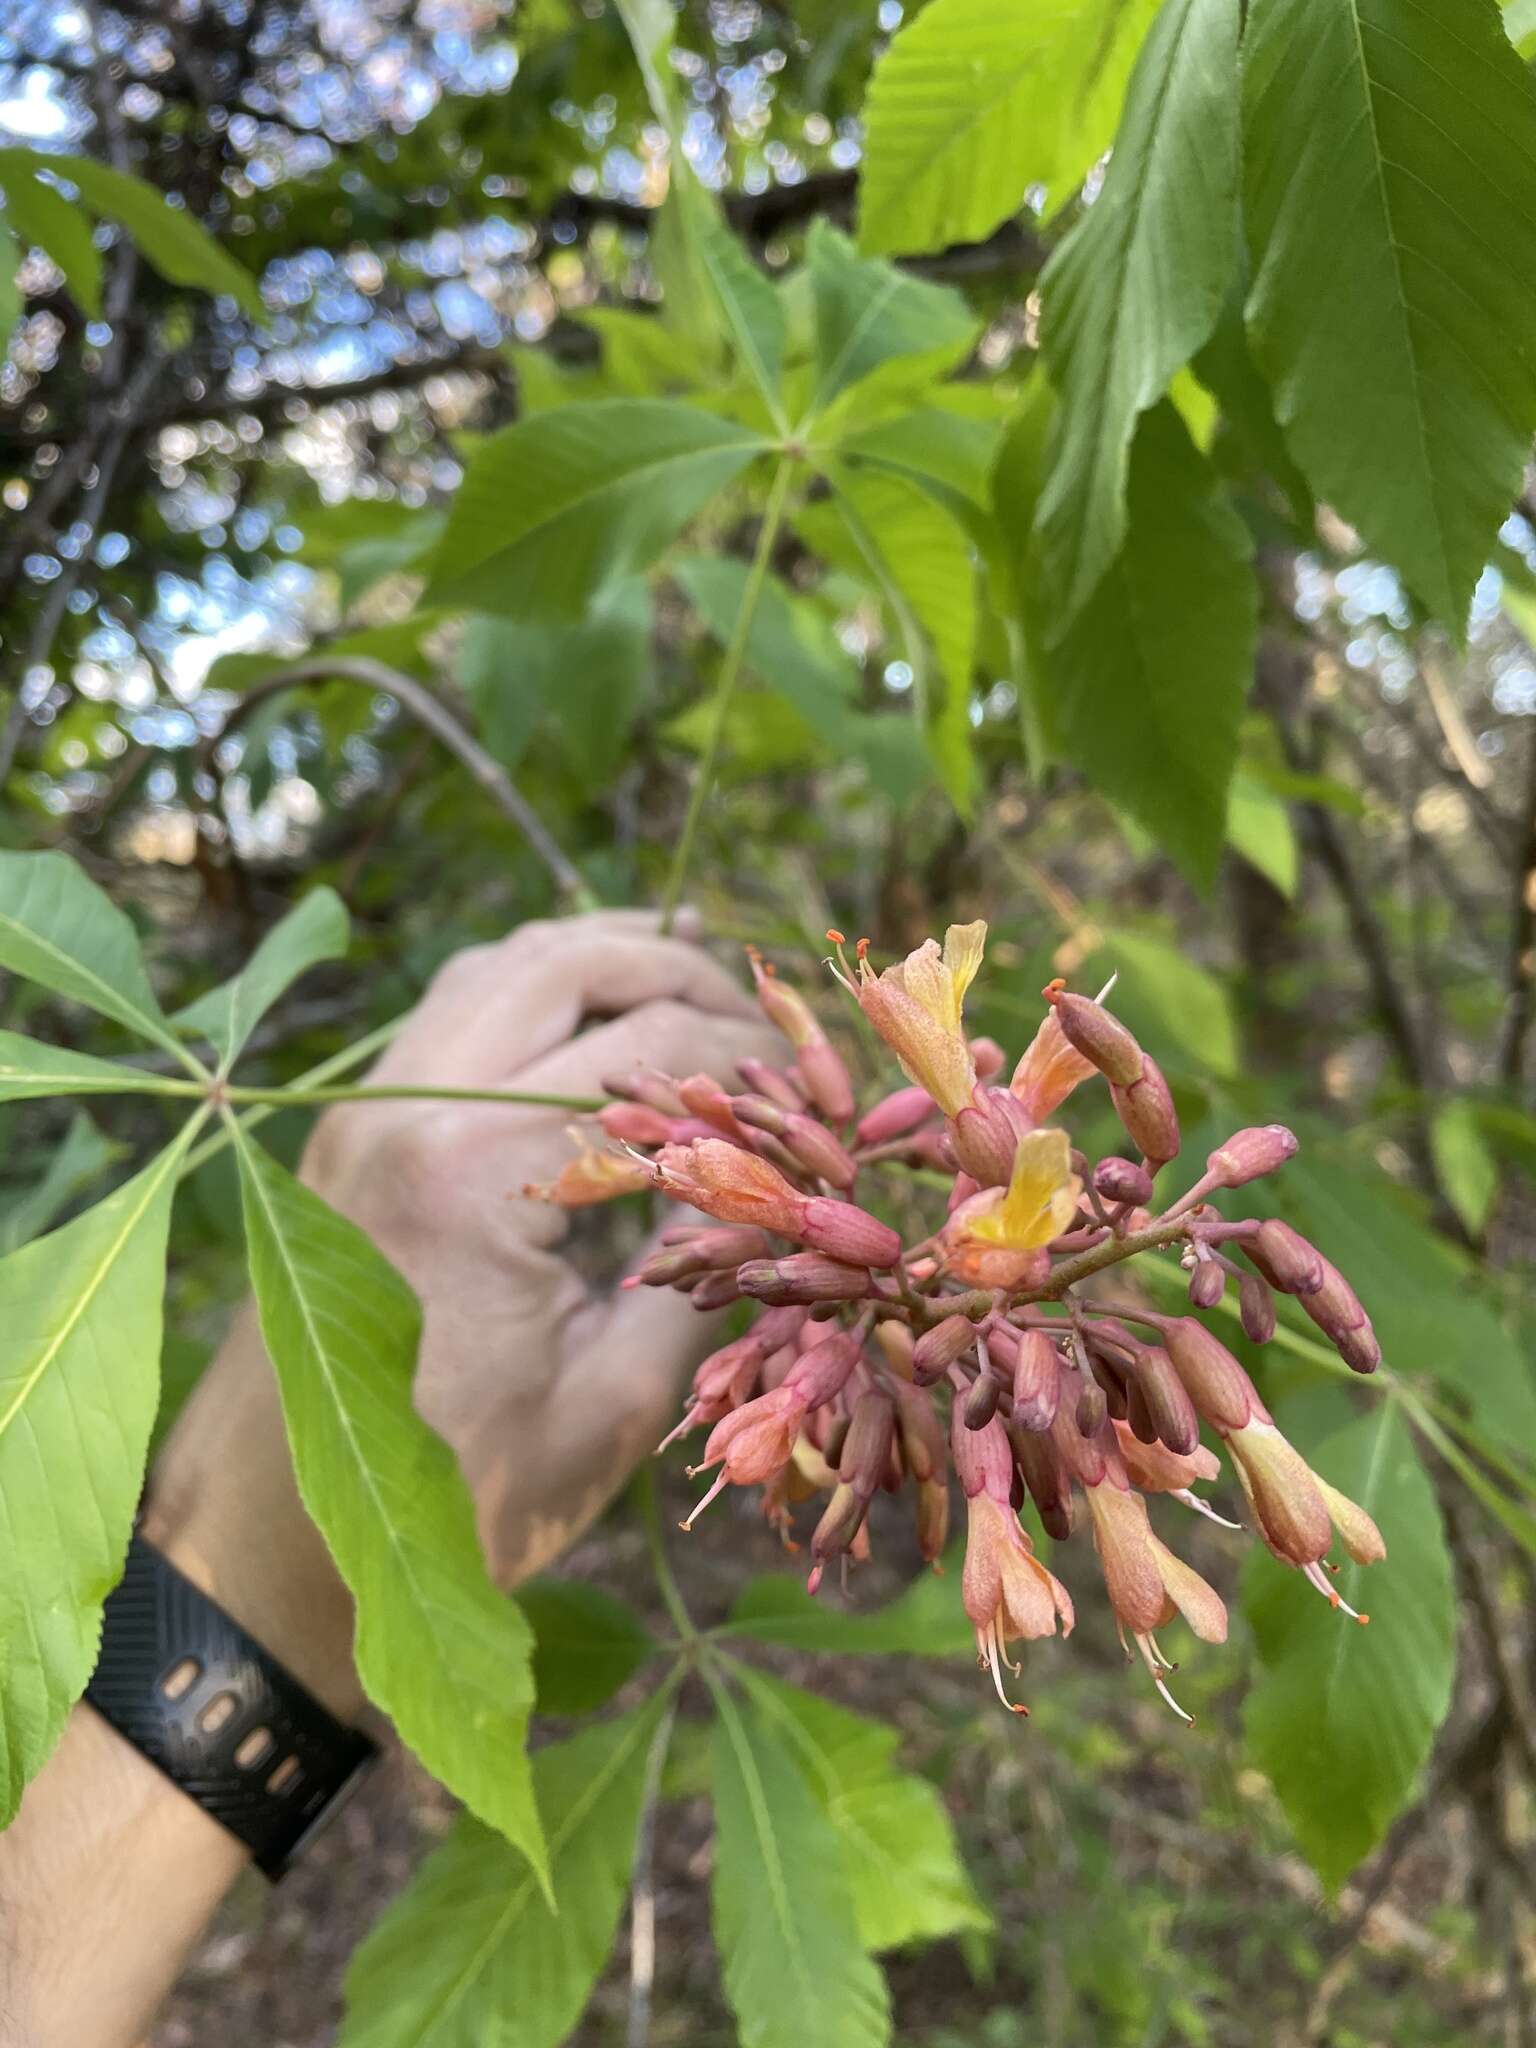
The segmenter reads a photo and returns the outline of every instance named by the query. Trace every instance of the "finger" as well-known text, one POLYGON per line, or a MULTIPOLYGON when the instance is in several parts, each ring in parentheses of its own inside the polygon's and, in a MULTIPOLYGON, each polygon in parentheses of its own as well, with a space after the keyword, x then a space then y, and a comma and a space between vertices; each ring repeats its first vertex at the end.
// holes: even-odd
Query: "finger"
POLYGON ((525 1068, 516 1076, 516 1086, 539 1092, 585 1095, 599 1091, 604 1077, 642 1066, 682 1077, 704 1071, 728 1086, 740 1086, 736 1064, 749 1057, 784 1063, 789 1053, 785 1041, 759 1017, 722 1016, 705 1012, 669 997, 641 1004, 625 1014, 595 1025, 525 1068))
POLYGON ((754 1005, 736 980, 695 945, 680 939, 574 921, 570 926, 529 926, 497 946, 468 949, 448 962, 373 1073, 375 1083, 474 1086, 511 1085, 524 1067, 572 1037, 587 1016, 615 1016, 656 999, 670 998, 722 1016, 754 1016, 754 1005))

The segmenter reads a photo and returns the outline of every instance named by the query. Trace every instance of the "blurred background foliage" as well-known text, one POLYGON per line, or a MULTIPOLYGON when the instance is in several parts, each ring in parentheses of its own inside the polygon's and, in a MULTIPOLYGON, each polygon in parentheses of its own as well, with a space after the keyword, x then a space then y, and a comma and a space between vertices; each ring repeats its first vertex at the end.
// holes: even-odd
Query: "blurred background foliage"
MULTIPOLYGON (((1128 769, 1049 729, 1053 696, 1030 665, 1030 597, 987 552, 994 470, 1030 499, 1042 265, 1097 191, 1114 118, 1065 133, 1052 183, 939 232, 906 229, 888 183, 858 206, 870 66, 905 20, 898 2, 721 0, 660 12, 670 138, 612 0, 13 1, 0 25, 0 182, 17 260, 15 318, 0 373, 0 841, 66 847, 135 914, 172 1001, 230 970, 304 888, 330 882, 355 914, 352 960, 309 977, 256 1041, 273 1077, 294 1075, 403 1009, 448 952, 566 900, 495 779, 500 769, 599 899, 652 902, 665 888, 701 757, 720 752, 687 883, 716 937, 816 959, 828 923, 903 950, 959 912, 993 925, 976 1022, 1013 1048, 1032 1032, 1044 979, 1119 980, 1116 1003, 1174 1080, 1190 1153, 1235 1122, 1285 1118, 1305 1141, 1277 1199, 1351 1273, 1416 1404, 1385 1614, 1278 1717, 1265 1701, 1291 1671, 1271 1584, 1249 1604, 1252 1645, 1182 1675, 1196 1733, 1164 1724, 1093 1629, 1071 1659, 1031 1659, 1032 1727, 1008 1726, 950 1663, 787 1659, 788 1674, 898 1722, 910 1763, 944 1789, 990 1929, 900 1949, 890 1967, 903 2038, 930 2048, 1089 2044, 1536 2041, 1532 1892, 1536 1719, 1533 1313, 1532 986, 1536 955, 1536 498, 1513 499, 1461 632, 1310 491, 1213 339, 1150 429, 1201 455, 1240 517, 1227 557, 1254 550, 1259 615, 1210 832, 1198 773, 1214 729, 1200 673, 1232 639, 1220 558, 1169 593, 1190 693, 1128 769), (698 287, 669 162, 675 144, 723 209, 739 295, 778 281, 786 391, 823 372, 826 305, 871 290, 869 263, 900 254, 864 378, 827 413, 840 497, 812 482, 790 502, 746 636, 736 626, 765 521, 761 465, 725 479, 658 572, 639 559, 569 618, 498 592, 505 561, 469 586, 465 474, 514 509, 539 483, 498 465, 499 431, 602 399, 684 401, 700 419, 763 432, 763 398, 698 287), (33 175, 65 153, 172 196, 169 220, 114 187, 33 175), (430 690, 484 769, 478 779, 418 721, 390 677, 430 690), (1428 1716, 1421 1750, 1391 1759, 1398 1693, 1428 1716), (177 219, 201 221, 232 272, 177 237, 177 219), (715 733, 722 665, 742 674, 715 733), (299 656, 303 686, 269 686, 299 656)), ((240 1896, 156 2039, 329 2040, 340 1955, 443 1820, 442 1801, 400 1762, 290 1893, 240 1896)), ((148 1105, 68 1114, 37 1104, 5 1113, 0 1244, 20 1244, 102 1187, 158 1125, 148 1105)), ((657 2043, 731 2038, 710 1973, 697 1964, 708 1837, 684 1744, 658 1846, 657 2043)), ((242 1276, 228 1159, 196 1176, 177 1245, 167 1400, 192 1382, 242 1276)), ((1377 1397, 1320 1380, 1301 1336, 1250 1364, 1304 1450, 1380 1424, 1377 1397)), ((729 1607, 744 1546, 771 1567, 767 1538, 749 1524, 685 1563, 700 1614, 729 1607)), ((584 1545, 571 1570, 646 1594, 632 1532, 615 1523, 584 1545)), ((110 1031, 11 986, 5 1023, 112 1050, 110 1031)), ((628 1965, 623 1948, 578 2039, 623 2039, 628 1965)), ((1206 1533, 1194 1558, 1231 1582, 1235 1551, 1206 1533)), ((1112 10, 1133 51, 1151 9, 1112 10)), ((268 1126, 290 1160, 304 1130, 268 1126)))

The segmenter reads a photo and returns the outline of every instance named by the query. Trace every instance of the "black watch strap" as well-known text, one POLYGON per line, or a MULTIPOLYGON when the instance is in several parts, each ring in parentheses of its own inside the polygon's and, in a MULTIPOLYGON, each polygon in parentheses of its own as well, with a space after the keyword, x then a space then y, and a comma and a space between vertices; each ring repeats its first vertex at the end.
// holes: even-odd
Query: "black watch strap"
POLYGON ((250 1850, 258 1868, 275 1880, 354 1787, 378 1750, 368 1737, 336 1720, 287 1670, 149 1543, 136 1533, 131 1541, 124 1578, 105 1603, 100 1657, 84 1697, 117 1731, 250 1850))

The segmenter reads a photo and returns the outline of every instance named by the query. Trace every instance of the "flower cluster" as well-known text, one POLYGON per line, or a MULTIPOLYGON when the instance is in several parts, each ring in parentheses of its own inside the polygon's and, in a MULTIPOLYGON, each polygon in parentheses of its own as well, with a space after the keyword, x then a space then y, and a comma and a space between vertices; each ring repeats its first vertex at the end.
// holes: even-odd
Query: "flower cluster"
POLYGON ((1372 1519, 1314 1472, 1277 1428, 1243 1365, 1200 1319, 1234 1289, 1242 1330, 1257 1345, 1275 1332, 1275 1293, 1290 1294, 1356 1372, 1371 1372, 1381 1356, 1369 1319, 1346 1279, 1314 1246, 1281 1220, 1228 1218, 1211 1199, 1280 1169, 1297 1148, 1283 1125, 1241 1129, 1218 1147, 1187 1191, 1160 1208, 1153 1180, 1181 1151, 1176 1108, 1162 1072, 1105 1004, 1052 982, 1038 1032, 1005 1084, 1002 1049, 965 1033, 963 1001, 982 961, 985 924, 958 925, 877 975, 861 940, 850 964, 839 933, 834 971, 899 1064, 908 1084, 859 1111, 847 1069, 807 1001, 753 954, 760 1005, 793 1049, 783 1068, 745 1061, 736 1093, 707 1077, 638 1072, 612 1078, 598 1122, 613 1150, 589 1143, 545 1195, 572 1206, 652 1184, 714 1221, 676 1225, 625 1284, 681 1289, 702 1312, 750 1301, 757 1319, 700 1366, 673 1439, 708 1429, 697 1471, 714 1475, 687 1525, 727 1486, 755 1487, 790 1547, 797 1509, 825 1500, 809 1542, 812 1592, 830 1561, 867 1557, 873 1496, 912 1488, 920 1549, 936 1563, 948 1537, 954 1474, 968 1518, 961 1597, 1000 1697, 1011 1643, 1072 1630, 1073 1601, 1037 1554, 1018 1516, 1027 1495, 1052 1539, 1066 1539, 1085 1513, 1123 1643, 1129 1636, 1170 1706, 1157 1631, 1179 1614, 1202 1641, 1225 1639, 1224 1602, 1153 1530, 1147 1500, 1159 1494, 1223 1522, 1195 1488, 1220 1476, 1219 1442, 1240 1483, 1249 1525, 1274 1556, 1356 1620, 1329 1583, 1334 1538, 1362 1565, 1386 1554, 1372 1519), (944 1220, 915 1242, 854 1200, 856 1191, 890 1167, 950 1185, 944 1220), (1177 1254, 1188 1274, 1189 1314, 1103 1297, 1096 1277, 1139 1252, 1177 1254), (1101 1076, 1136 1154, 1088 1160, 1053 1118, 1077 1087, 1101 1076))

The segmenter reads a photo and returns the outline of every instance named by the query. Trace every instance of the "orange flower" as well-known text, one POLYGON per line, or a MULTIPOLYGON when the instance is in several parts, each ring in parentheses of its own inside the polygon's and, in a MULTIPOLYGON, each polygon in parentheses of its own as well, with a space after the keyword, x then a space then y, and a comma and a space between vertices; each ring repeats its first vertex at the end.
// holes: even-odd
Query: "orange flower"
POLYGON ((963 1028, 963 999, 981 964, 986 933, 984 920, 949 927, 942 951, 932 938, 877 976, 868 965, 866 941, 860 943, 856 975, 843 977, 875 1030, 895 1054, 908 1080, 926 1090, 947 1116, 954 1116, 971 1101, 976 1082, 975 1062, 963 1028))
POLYGON ((1036 1124, 1052 1114, 1080 1083, 1095 1074, 1095 1065, 1068 1042, 1054 1007, 1048 1010, 1031 1044, 1017 1064, 1009 1087, 1036 1124))
POLYGON ((1128 1628, 1161 1696, 1187 1723, 1193 1720, 1174 1700, 1165 1683, 1165 1674, 1173 1668, 1158 1646, 1154 1631, 1181 1613, 1200 1640, 1223 1643, 1227 1632, 1226 1607, 1211 1587, 1162 1543, 1152 1530, 1143 1498, 1111 1467, 1099 1483, 1085 1486, 1098 1551, 1112 1608, 1122 1632, 1128 1628))
POLYGON ((646 1163, 631 1154, 595 1147, 580 1128, 571 1126, 569 1134, 578 1147, 578 1156, 562 1166, 553 1183, 525 1183, 522 1192, 527 1197, 569 1209, 600 1204, 652 1186, 652 1175, 646 1163))

